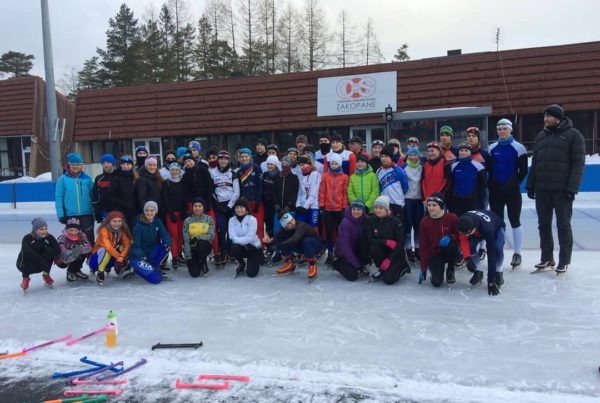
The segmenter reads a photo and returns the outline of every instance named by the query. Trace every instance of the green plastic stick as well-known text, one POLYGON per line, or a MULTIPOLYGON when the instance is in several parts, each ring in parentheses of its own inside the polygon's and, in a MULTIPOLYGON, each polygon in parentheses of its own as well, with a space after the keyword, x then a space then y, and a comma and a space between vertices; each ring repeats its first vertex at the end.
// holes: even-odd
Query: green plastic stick
POLYGON ((107 395, 106 395, 102 394, 104 395, 99 395, 86 400, 84 400, 80 403, 92 403, 105 402, 107 399, 107 395))

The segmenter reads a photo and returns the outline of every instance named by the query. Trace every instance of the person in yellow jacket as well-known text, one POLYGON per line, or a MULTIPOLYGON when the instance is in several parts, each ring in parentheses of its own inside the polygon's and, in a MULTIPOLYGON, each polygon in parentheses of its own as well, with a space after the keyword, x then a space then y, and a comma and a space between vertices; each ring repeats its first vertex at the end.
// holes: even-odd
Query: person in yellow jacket
POLYGON ((118 211, 111 211, 101 224, 98 230, 98 236, 92 249, 89 264, 91 271, 96 273, 96 281, 100 284, 104 283, 105 273, 110 273, 111 268, 114 268, 119 278, 123 278, 126 273, 126 268, 128 264, 127 259, 133 238, 130 230, 127 225, 123 214, 118 211))
POLYGON ((183 227, 184 250, 186 258, 189 273, 191 277, 206 276, 209 270, 207 262, 207 257, 211 250, 212 246, 211 244, 215 237, 215 224, 213 218, 205 212, 206 201, 201 197, 197 197, 191 200, 192 208, 192 215, 185 219, 183 227))
POLYGON ((373 213, 373 205, 375 201, 380 194, 379 181, 376 174, 368 163, 369 161, 366 156, 359 154, 357 157, 357 165, 355 173, 350 178, 348 188, 348 201, 361 200, 366 207, 368 213, 373 213))

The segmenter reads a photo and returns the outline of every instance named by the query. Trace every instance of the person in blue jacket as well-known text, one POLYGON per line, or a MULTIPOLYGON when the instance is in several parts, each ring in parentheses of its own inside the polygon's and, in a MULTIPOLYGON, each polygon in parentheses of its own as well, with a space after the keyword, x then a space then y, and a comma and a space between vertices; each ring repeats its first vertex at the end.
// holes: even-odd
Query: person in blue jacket
POLYGON ((133 231, 133 242, 129 254, 129 259, 132 267, 136 274, 152 284, 159 284, 162 280, 162 274, 160 268, 166 261, 170 251, 171 239, 169 234, 162 222, 157 216, 158 212, 158 206, 156 202, 152 201, 145 202, 143 213, 139 216, 133 231))
POLYGON ((67 155, 67 168, 64 174, 58 179, 55 190, 55 205, 58 218, 62 224, 66 224, 67 220, 74 217, 78 219, 82 230, 91 244, 95 242, 94 225, 94 216, 92 200, 93 186, 93 179, 83 171, 83 161, 80 153, 71 153, 67 155))
POLYGON ((466 211, 483 208, 482 202, 483 198, 483 194, 487 188, 487 175, 484 166, 480 163, 472 159, 471 153, 472 147, 470 143, 465 142, 459 145, 459 149, 458 159, 451 164, 452 182, 450 202, 450 211, 459 216, 466 212, 466 211))
POLYGON ((477 255, 477 245, 483 240, 485 240, 488 248, 487 256, 488 260, 488 271, 487 275, 489 295, 499 295, 500 287, 504 284, 503 273, 503 267, 504 255, 503 250, 505 241, 504 230, 505 226, 502 220, 496 214, 491 211, 481 209, 469 211, 460 216, 457 223, 457 229, 459 233, 459 244, 468 269, 474 273, 469 283, 474 286, 481 282, 484 274, 480 267, 480 260, 477 255))

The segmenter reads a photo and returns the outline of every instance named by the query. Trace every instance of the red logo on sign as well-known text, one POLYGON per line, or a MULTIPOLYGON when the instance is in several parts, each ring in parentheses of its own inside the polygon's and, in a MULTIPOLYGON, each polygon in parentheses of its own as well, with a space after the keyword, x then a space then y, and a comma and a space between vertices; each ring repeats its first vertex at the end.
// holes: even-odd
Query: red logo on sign
POLYGON ((376 81, 370 77, 365 77, 363 78, 357 77, 355 78, 346 78, 339 81, 336 90, 338 97, 342 99, 355 99, 372 96, 376 91, 376 81))

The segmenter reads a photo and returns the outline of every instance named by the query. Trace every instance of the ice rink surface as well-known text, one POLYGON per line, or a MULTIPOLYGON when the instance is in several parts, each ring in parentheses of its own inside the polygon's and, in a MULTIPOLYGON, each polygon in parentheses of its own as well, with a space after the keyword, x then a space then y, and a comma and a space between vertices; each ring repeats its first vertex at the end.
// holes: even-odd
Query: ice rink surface
MULTIPOLYGON (((61 382, 49 378, 53 372, 85 368, 78 360, 82 355, 104 363, 124 360, 127 367, 143 357, 149 363, 130 373, 121 398, 112 401, 143 402, 236 401, 269 402, 600 402, 600 337, 600 207, 593 204, 577 207, 573 218, 576 252, 568 273, 557 278, 554 273, 529 274, 539 259, 537 225, 534 210, 526 207, 522 213, 526 237, 522 268, 511 272, 505 261, 505 284, 499 297, 490 297, 482 286, 468 291, 469 272, 460 269, 455 286, 435 289, 428 284, 419 287, 415 270, 392 286, 368 282, 364 277, 352 284, 321 263, 318 279, 309 286, 304 269, 290 276, 273 277, 274 267, 263 267, 258 278, 233 278, 233 264, 220 271, 212 266, 208 278, 191 279, 184 268, 172 274, 173 280, 154 286, 135 278, 118 282, 113 274, 102 289, 90 281, 67 285, 64 270, 53 267, 56 290, 44 288, 40 275, 33 275, 28 295, 22 295, 15 263, 21 237, 28 232, 32 215, 54 216, 49 209, 0 213, 0 309, 4 317, 0 329, 0 352, 12 352, 71 333, 77 337, 105 325, 108 310, 117 312, 119 324, 118 347, 108 350, 101 335, 67 348, 64 343, 37 350, 24 357, 0 360, 0 402, 38 401, 58 397, 65 389, 61 382), (201 372, 250 376, 249 384, 233 383, 227 391, 175 390, 176 378, 189 383, 201 372), (203 341, 204 346, 197 350, 150 350, 153 343, 186 343, 203 341)), ((506 257, 510 260, 512 233, 507 230, 506 257)), ((60 224, 51 221, 50 230, 56 234, 60 224)))

